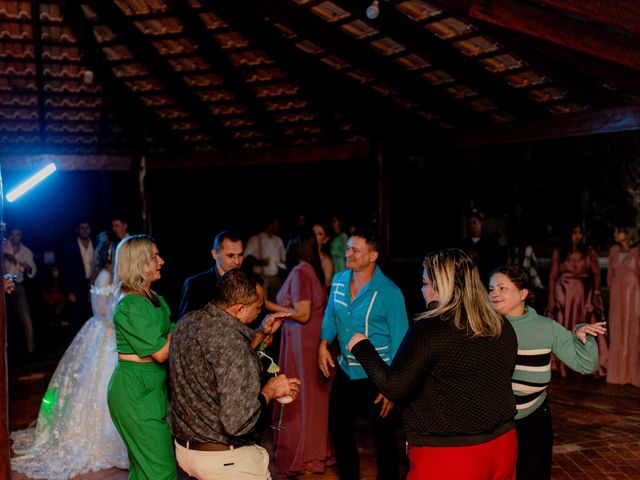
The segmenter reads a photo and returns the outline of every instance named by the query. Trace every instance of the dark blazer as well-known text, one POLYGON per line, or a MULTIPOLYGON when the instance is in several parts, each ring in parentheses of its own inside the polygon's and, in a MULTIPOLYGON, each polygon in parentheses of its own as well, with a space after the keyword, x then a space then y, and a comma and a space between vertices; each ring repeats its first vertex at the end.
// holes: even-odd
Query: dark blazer
POLYGON ((212 300, 214 291, 220 278, 215 264, 208 270, 193 276, 186 279, 183 286, 180 303, 178 310, 178 314, 176 318, 179 319, 189 311, 201 309, 212 300))
POLYGON ((483 232, 478 242, 474 243, 471 238, 464 239, 461 245, 461 249, 467 252, 474 260, 479 270, 482 282, 486 285, 490 274, 494 269, 506 264, 507 258, 506 252, 496 240, 483 232))
POLYGON ((74 293, 79 299, 87 295, 88 281, 85 276, 85 271, 79 246, 76 238, 72 242, 68 244, 64 252, 62 276, 66 293, 74 293))

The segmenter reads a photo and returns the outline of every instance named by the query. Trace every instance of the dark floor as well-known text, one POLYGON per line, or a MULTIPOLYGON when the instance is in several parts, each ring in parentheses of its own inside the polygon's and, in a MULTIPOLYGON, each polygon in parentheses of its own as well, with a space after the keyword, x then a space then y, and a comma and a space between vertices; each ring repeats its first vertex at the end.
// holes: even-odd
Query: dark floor
MULTIPOLYGON (((640 479, 640 389, 630 386, 613 386, 593 377, 570 374, 567 379, 554 378, 551 386, 550 399, 556 435, 554 453, 553 478, 557 480, 612 479, 640 479)), ((26 427, 36 418, 42 394, 62 352, 62 348, 55 348, 56 341, 52 339, 52 351, 29 358, 18 354, 10 356, 9 364, 10 404, 10 427, 12 431, 26 427)), ((367 430, 363 428, 359 431, 362 463, 362 480, 373 480, 375 476, 374 452, 367 430)), ((128 472, 114 469, 76 477, 85 480, 125 480, 128 472)), ((334 468, 330 468, 324 475, 308 474, 300 478, 319 479, 339 479, 334 468)), ((12 473, 12 480, 25 479, 24 475, 12 473)), ((270 436, 268 432, 265 438, 265 446, 270 449, 270 436)), ((274 480, 284 480, 285 476, 274 476, 274 480)), ((55 334, 48 338, 56 339, 55 334)))

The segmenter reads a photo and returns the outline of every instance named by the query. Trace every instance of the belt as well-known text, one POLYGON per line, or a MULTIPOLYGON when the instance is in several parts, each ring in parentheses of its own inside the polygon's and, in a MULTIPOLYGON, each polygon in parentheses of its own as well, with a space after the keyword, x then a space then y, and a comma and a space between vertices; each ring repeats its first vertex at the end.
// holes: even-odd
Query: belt
POLYGON ((175 438, 176 443, 187 449, 191 450, 204 451, 224 451, 233 450, 234 446, 219 443, 199 442, 184 441, 178 438, 175 438))

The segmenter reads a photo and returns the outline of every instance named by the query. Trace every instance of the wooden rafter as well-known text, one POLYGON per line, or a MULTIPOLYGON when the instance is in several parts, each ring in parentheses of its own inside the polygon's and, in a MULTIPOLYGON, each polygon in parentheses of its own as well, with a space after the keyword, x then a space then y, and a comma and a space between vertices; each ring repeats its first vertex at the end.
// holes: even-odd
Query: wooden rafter
POLYGON ((213 154, 192 154, 179 159, 165 155, 150 155, 149 160, 149 167, 153 169, 168 168, 200 168, 214 166, 240 166, 290 164, 329 161, 346 161, 370 158, 371 148, 368 142, 337 145, 298 146, 295 147, 277 148, 265 150, 252 150, 246 149, 232 154, 221 152, 213 154))
MULTIPOLYGON (((465 122, 477 117, 479 118, 478 114, 462 103, 448 102, 444 99, 441 92, 430 89, 428 83, 417 75, 412 75, 405 71, 390 58, 376 52, 365 43, 357 41, 332 25, 328 24, 314 15, 304 6, 294 5, 290 8, 284 8, 282 4, 277 4, 271 7, 270 18, 281 21, 289 25, 304 25, 304 29, 300 33, 299 41, 307 39, 327 49, 327 54, 332 53, 344 59, 350 64, 365 71, 370 74, 378 81, 397 89, 402 94, 414 99, 423 106, 434 109, 447 118, 447 112, 456 112, 459 121, 465 122)), ((389 103, 387 108, 400 110, 402 108, 390 99, 379 98, 377 104, 389 103)), ((405 124, 406 129, 412 123, 419 125, 425 122, 412 112, 406 112, 414 118, 405 124)))
POLYGON ((511 30, 520 32, 542 40, 550 42, 615 63, 626 66, 635 70, 640 70, 640 54, 639 43, 636 39, 572 19, 529 4, 525 4, 514 0, 474 0, 468 13, 470 17, 511 30))
POLYGON ((631 106, 629 107, 617 107, 564 115, 543 119, 526 120, 513 124, 494 126, 490 128, 478 128, 467 132, 442 135, 438 138, 433 138, 421 145, 421 148, 429 150, 449 150, 474 148, 492 145, 510 144, 555 139, 559 138, 584 136, 640 130, 640 107, 631 106))
POLYGON ((253 0, 243 13, 230 6, 230 2, 220 2, 215 9, 225 16, 241 33, 249 38, 262 39, 267 50, 283 67, 299 81, 307 93, 316 98, 316 102, 325 106, 330 103, 339 111, 348 109, 349 115, 372 137, 383 137, 387 135, 410 136, 411 132, 407 129, 401 131, 402 126, 409 125, 429 129, 428 125, 391 104, 385 104, 383 99, 366 87, 356 85, 341 72, 337 72, 325 66, 312 57, 295 48, 292 41, 285 39, 273 26, 272 7, 263 2, 253 0))
POLYGON ((125 88, 112 71, 104 54, 93 33, 92 26, 86 18, 77 2, 70 0, 62 0, 61 7, 65 18, 83 48, 85 64, 95 73, 96 81, 100 81, 104 92, 102 102, 107 103, 115 112, 125 132, 134 149, 138 152, 146 152, 149 147, 145 140, 146 135, 143 125, 154 130, 157 136, 159 143, 169 149, 178 142, 175 134, 166 127, 149 109, 138 97, 125 88))
POLYGON ((186 107, 195 120, 199 123, 203 131, 211 137, 214 143, 223 148, 230 148, 237 146, 235 141, 230 138, 218 119, 200 99, 185 83, 180 74, 170 67, 141 31, 134 26, 131 19, 126 16, 113 2, 93 1, 90 6, 97 12, 100 19, 108 24, 126 46, 134 55, 137 61, 144 64, 154 77, 162 82, 170 95, 174 96, 180 104, 186 107))
POLYGON ((591 0, 537 0, 537 3, 551 7, 558 10, 579 16, 588 20, 617 28, 635 35, 640 35, 640 3, 636 0, 617 0, 613 1, 591 0))
POLYGON ((268 133, 274 145, 283 144, 282 131, 274 125, 272 118, 265 109, 263 104, 257 101, 255 96, 244 80, 220 46, 216 46, 216 42, 213 38, 211 32, 207 30, 201 18, 187 0, 164 0, 177 15, 197 44, 199 54, 218 70, 222 70, 227 84, 233 85, 237 100, 247 107, 248 115, 255 117, 258 123, 256 127, 268 133))

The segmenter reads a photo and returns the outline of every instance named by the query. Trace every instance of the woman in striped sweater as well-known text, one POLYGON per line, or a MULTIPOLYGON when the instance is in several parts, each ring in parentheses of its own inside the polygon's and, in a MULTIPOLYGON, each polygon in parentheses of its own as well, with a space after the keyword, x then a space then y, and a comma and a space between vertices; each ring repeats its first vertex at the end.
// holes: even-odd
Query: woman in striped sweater
POLYGON ((516 332, 518 344, 518 354, 512 380, 517 409, 516 424, 518 443, 517 480, 542 480, 551 478, 551 461, 553 441, 552 423, 545 389, 551 380, 551 352, 570 368, 581 373, 593 373, 598 367, 598 347, 594 337, 605 332, 605 322, 577 325, 572 333, 555 321, 540 315, 532 308, 534 297, 529 273, 521 266, 513 265, 498 268, 491 274, 489 292, 495 308, 507 318, 516 332))

